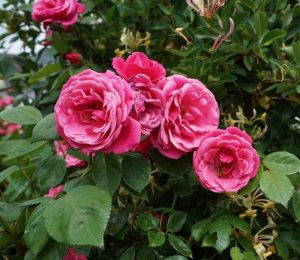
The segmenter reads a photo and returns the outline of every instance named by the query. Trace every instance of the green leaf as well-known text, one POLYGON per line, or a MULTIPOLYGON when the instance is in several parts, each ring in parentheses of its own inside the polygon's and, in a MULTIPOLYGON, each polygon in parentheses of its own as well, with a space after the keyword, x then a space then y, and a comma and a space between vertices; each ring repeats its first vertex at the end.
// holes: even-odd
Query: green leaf
POLYGON ((285 174, 293 174, 300 171, 300 160, 294 155, 290 153, 282 151, 283 152, 276 152, 272 153, 265 157, 265 158, 263 162, 266 167, 273 171, 276 171, 285 174))
POLYGON ((35 257, 39 252, 40 252, 47 242, 48 240, 48 234, 46 229, 44 225, 44 219, 43 214, 48 204, 46 203, 42 203, 44 204, 39 205, 32 213, 26 225, 26 227, 24 233, 24 239, 25 243, 31 251, 35 257))
POLYGON ((150 230, 155 229, 158 227, 160 220, 148 214, 140 214, 137 218, 137 224, 142 230, 146 232, 150 230))
POLYGON ((46 142, 41 142, 31 143, 30 139, 26 140, 15 140, 7 141, 0 143, 0 155, 9 155, 9 158, 12 159, 22 156, 24 156, 38 149, 43 146, 46 142))
POLYGON ((293 207, 295 215, 299 222, 300 222, 300 192, 296 192, 295 194, 294 192, 293 199, 293 207))
POLYGON ((192 236, 195 240, 196 241, 200 241, 200 240, 206 232, 208 232, 209 229, 212 223, 212 220, 209 218, 200 221, 194 224, 191 231, 192 232, 192 236))
POLYGON ((255 190, 256 190, 259 185, 259 184, 263 171, 262 167, 260 167, 258 172, 255 178, 250 181, 247 185, 247 186, 240 190, 239 193, 241 195, 248 195, 254 191, 255 190))
POLYGON ((56 186, 61 183, 65 175, 66 169, 65 160, 63 157, 53 156, 49 158, 48 158, 40 163, 34 174, 38 179, 38 183, 41 188, 41 189, 45 189, 56 186))
POLYGON ((289 251, 288 247, 284 241, 282 241, 281 237, 280 239, 280 235, 277 239, 276 237, 275 244, 278 257, 279 255, 282 259, 286 260, 290 259, 289 256, 289 251))
POLYGON ((230 255, 232 260, 242 260, 244 259, 243 254, 242 252, 241 254, 241 251, 239 247, 232 247, 230 250, 230 255))
POLYGON ((16 172, 19 171, 19 167, 14 165, 12 166, 11 166, 8 168, 0 172, 0 183, 4 181, 7 177, 16 172))
POLYGON ((44 212, 45 221, 45 225, 48 232, 54 239, 61 243, 65 243, 71 245, 89 245, 103 248, 104 245, 103 238, 110 213, 111 205, 111 198, 109 194, 95 186, 87 185, 83 185, 72 190, 63 197, 53 202, 44 212))
POLYGON ((30 106, 18 106, 20 107, 16 107, 5 110, 0 113, 0 118, 3 120, 13 123, 24 125, 32 125, 37 123, 42 117, 42 115, 40 111, 34 107, 30 106))
POLYGON ((52 36, 53 39, 52 44, 53 48, 59 53, 63 55, 68 53, 70 50, 70 44, 60 33, 56 32, 54 32, 52 36))
POLYGON ((61 72, 61 74, 56 78, 51 87, 51 91, 60 89, 65 81, 70 77, 69 71, 68 70, 64 70, 66 71, 61 72))
POLYGON ((151 170, 149 162, 141 155, 139 154, 133 154, 129 155, 126 155, 123 160, 122 163, 122 167, 123 179, 126 184, 131 188, 139 193, 143 190, 148 183, 151 174, 151 170))
POLYGON ((285 30, 277 29, 273 29, 265 34, 261 40, 261 45, 263 46, 267 46, 274 42, 276 40, 285 37, 285 36, 287 32, 285 30))
POLYGON ((190 166, 189 159, 185 156, 181 157, 181 158, 176 160, 167 158, 159 153, 155 150, 148 151, 151 158, 159 169, 171 175, 182 175, 187 172, 191 168, 190 166))
POLYGON ((169 234, 168 237, 170 243, 177 252, 184 256, 192 258, 192 252, 191 250, 183 240, 176 236, 171 234, 169 234))
POLYGON ((135 260, 135 253, 136 255, 135 245, 132 245, 132 246, 125 250, 125 251, 121 256, 119 259, 120 260, 135 260))
POLYGON ((251 230, 250 225, 245 221, 235 216, 225 216, 222 218, 228 220, 232 227, 236 228, 249 234, 250 234, 251 230))
POLYGON ((186 222, 187 214, 182 212, 175 212, 169 217, 167 225, 167 231, 170 232, 174 233, 180 231, 185 223, 186 222))
POLYGON ((30 85, 32 85, 38 81, 41 80, 50 75, 61 71, 62 67, 60 63, 57 63, 53 64, 49 64, 40 69, 34 74, 29 78, 28 83, 30 85))
POLYGON ((34 205, 42 203, 47 201, 51 201, 51 198, 45 197, 41 197, 39 198, 33 199, 25 202, 20 205, 19 207, 25 207, 34 205))
POLYGON ((154 232, 152 231, 148 233, 149 246, 151 247, 155 247, 162 246, 165 242, 165 235, 164 233, 159 231, 160 232, 154 232))
POLYGON ((92 172, 92 176, 95 183, 98 187, 106 191, 112 196, 119 186, 120 185, 122 173, 121 172, 121 167, 120 163, 118 159, 115 155, 111 154, 108 154, 100 153, 95 157, 92 172))
POLYGON ((163 259, 165 260, 187 260, 187 258, 183 256, 179 255, 173 255, 175 256, 170 256, 166 258, 163 259))
POLYGON ((6 222, 10 222, 14 221, 18 219, 22 210, 22 209, 18 207, 18 204, 12 203, 0 202, 0 215, 6 222))
POLYGON ((292 197, 294 188, 291 182, 286 175, 283 174, 276 171, 267 171, 263 173, 263 174, 260 181, 260 186, 263 192, 266 196, 268 198, 276 202, 280 203, 286 207, 289 200, 292 197))
POLYGON ((32 140, 33 142, 40 141, 48 141, 57 140, 59 137, 56 130, 56 124, 54 118, 54 113, 50 114, 41 119, 36 125, 33 130, 32 136, 32 140))
POLYGON ((217 233, 217 240, 215 246, 215 247, 218 251, 220 253, 226 249, 229 246, 230 242, 230 236, 232 231, 232 227, 230 221, 226 218, 219 218, 214 221, 209 230, 209 232, 210 234, 217 233))
POLYGON ((292 46, 293 50, 293 57, 296 62, 297 65, 300 65, 300 43, 299 41, 295 41, 292 46))

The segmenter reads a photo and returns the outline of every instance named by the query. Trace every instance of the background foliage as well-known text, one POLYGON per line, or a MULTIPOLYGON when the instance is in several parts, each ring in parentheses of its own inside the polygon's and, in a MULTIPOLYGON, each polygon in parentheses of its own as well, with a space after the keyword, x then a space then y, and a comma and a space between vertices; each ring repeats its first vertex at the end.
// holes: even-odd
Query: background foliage
POLYGON ((270 259, 297 259, 300 254, 300 192, 299 164, 300 148, 300 45, 299 41, 300 21, 300 2, 291 0, 229 0, 212 19, 205 19, 187 8, 186 2, 181 0, 124 0, 82 0, 87 9, 77 24, 67 31, 57 27, 52 37, 52 45, 47 47, 42 44, 46 38, 44 29, 31 19, 31 4, 24 1, 6 0, 0 12, 0 23, 8 31, 0 36, 0 48, 8 36, 11 42, 21 40, 24 45, 24 51, 18 55, 1 54, 0 59, 0 76, 6 83, 0 90, 2 95, 8 94, 16 98, 15 106, 26 105, 0 113, 1 119, 23 125, 23 132, 3 137, 0 143, 0 253, 10 259, 62 259, 71 245, 91 259, 188 259, 262 259, 270 255, 270 259), (102 71, 111 68, 111 60, 116 55, 126 55, 136 50, 145 52, 148 56, 161 62, 168 70, 168 74, 178 73, 201 80, 216 95, 221 111, 221 127, 236 125, 252 135, 263 162, 258 176, 237 194, 214 194, 202 188, 195 178, 192 168, 190 154, 176 161, 165 158, 154 149, 149 152, 149 160, 138 154, 121 156, 98 154, 94 159, 88 158, 74 150, 70 151, 72 155, 88 161, 88 167, 81 169, 66 169, 63 158, 56 156, 53 147, 53 140, 57 139, 52 113, 63 83, 71 76, 86 68, 102 71), (233 35, 217 50, 211 48, 219 33, 226 34, 229 29, 229 17, 234 20, 235 27, 233 35), (50 187, 65 184, 64 190, 67 194, 56 200, 43 197, 50 187), (82 66, 74 66, 65 60, 64 55, 72 51, 82 54, 82 66))

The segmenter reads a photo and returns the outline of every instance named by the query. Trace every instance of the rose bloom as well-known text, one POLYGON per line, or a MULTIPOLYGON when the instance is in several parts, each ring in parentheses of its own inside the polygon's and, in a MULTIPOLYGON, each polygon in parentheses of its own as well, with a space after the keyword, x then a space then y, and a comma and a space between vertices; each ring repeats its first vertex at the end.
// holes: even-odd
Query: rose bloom
POLYGON ((163 94, 166 101, 166 105, 160 126, 151 133, 150 137, 153 144, 162 154, 172 159, 176 159, 198 147, 201 139, 202 135, 217 128, 219 121, 219 112, 218 105, 212 93, 206 88, 204 84, 199 81, 194 79, 190 79, 180 75, 174 75, 163 81, 163 94))
POLYGON ((139 52, 135 52, 128 57, 126 61, 118 56, 114 58, 112 63, 113 67, 121 77, 125 79, 130 82, 136 75, 141 74, 146 75, 153 83, 165 77, 166 71, 162 65, 158 62, 150 59, 143 53, 139 52))
POLYGON ((64 256, 64 260, 87 260, 87 257, 84 255, 78 255, 74 249, 75 248, 70 248, 67 253, 65 257, 64 256))
POLYGON ((6 97, 2 97, 0 100, 0 108, 1 108, 5 107, 14 103, 14 98, 10 96, 4 96, 6 97))
POLYGON ((142 74, 138 74, 133 80, 135 93, 134 106, 131 116, 135 119, 138 120, 141 125, 142 133, 148 136, 152 130, 160 125, 163 111, 165 107, 165 99, 160 88, 159 88, 154 84, 151 81, 147 76, 142 74))
POLYGON ((36 21, 43 22, 46 24, 50 24, 54 22, 62 25, 66 27, 70 26, 76 23, 79 15, 85 11, 85 6, 76 0, 35 0, 33 6, 32 19, 36 21))
POLYGON ((100 151, 108 153, 112 152, 118 154, 126 152, 139 142, 141 134, 141 128, 138 122, 129 116, 133 103, 133 94, 132 90, 126 81, 112 72, 98 73, 92 70, 88 69, 70 78, 63 88, 54 109, 55 113, 55 119, 58 132, 71 147, 80 149, 86 153, 100 151))
POLYGON ((81 61, 82 57, 80 53, 74 52, 70 52, 72 53, 69 53, 65 55, 65 59, 69 61, 72 65, 80 65, 81 63, 81 61))
POLYGON ((86 162, 77 158, 67 154, 67 151, 70 147, 66 142, 62 141, 55 141, 54 143, 54 147, 57 155, 65 158, 66 166, 69 167, 84 167, 86 164, 86 162))
POLYGON ((57 197, 59 193, 63 192, 64 186, 65 185, 58 185, 60 186, 50 188, 48 194, 44 195, 44 197, 55 198, 57 197))
POLYGON ((250 179, 254 178, 256 176, 258 169, 260 160, 256 151, 252 146, 252 139, 248 134, 236 127, 230 127, 225 130, 215 130, 203 136, 198 150, 194 152, 193 163, 196 175, 203 186, 212 191, 217 193, 226 192, 235 192, 246 186, 250 179))

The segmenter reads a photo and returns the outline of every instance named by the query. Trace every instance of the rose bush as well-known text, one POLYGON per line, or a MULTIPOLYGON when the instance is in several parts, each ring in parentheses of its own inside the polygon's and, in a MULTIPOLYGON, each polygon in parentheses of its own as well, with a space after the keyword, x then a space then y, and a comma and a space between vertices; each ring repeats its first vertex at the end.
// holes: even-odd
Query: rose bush
POLYGON ((5 0, 0 3, 0 24, 6 30, 0 37, 0 257, 7 259, 119 259, 154 260, 211 259, 299 259, 300 214, 299 175, 300 170, 299 107, 299 5, 297 0, 285 1, 253 0, 242 1, 228 0, 201 1, 161 0, 142 1, 54 0, 5 0))

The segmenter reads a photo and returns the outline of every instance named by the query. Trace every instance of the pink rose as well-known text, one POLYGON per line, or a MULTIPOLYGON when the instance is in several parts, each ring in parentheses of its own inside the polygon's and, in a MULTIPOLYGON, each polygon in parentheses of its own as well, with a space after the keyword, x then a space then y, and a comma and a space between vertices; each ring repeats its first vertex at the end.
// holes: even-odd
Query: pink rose
POLYGON ((132 117, 138 121, 141 125, 142 133, 148 136, 152 130, 160 125, 163 111, 165 107, 165 100, 161 90, 154 84, 150 80, 147 76, 142 74, 138 74, 132 81, 135 92, 134 108, 131 114, 132 117))
POLYGON ((65 55, 65 59, 69 61, 72 65, 80 65, 81 63, 81 61, 82 57, 80 53, 74 52, 70 52, 72 53, 69 53, 65 55))
POLYGON ((50 188, 48 194, 44 195, 44 197, 55 198, 57 197, 59 193, 63 192, 64 186, 65 185, 61 185, 59 186, 50 188))
POLYGON ((46 24, 49 24, 55 22, 64 26, 67 27, 76 23, 79 15, 85 11, 85 6, 76 0, 35 0, 33 6, 32 19, 36 21, 43 22, 46 24))
POLYGON ((22 125, 6 122, 4 122, 3 125, 4 129, 5 127, 6 135, 10 135, 16 132, 20 133, 18 134, 22 133, 22 125))
POLYGON ((212 93, 199 81, 194 79, 190 79, 180 75, 174 75, 163 81, 163 94, 166 101, 166 105, 162 120, 159 128, 155 129, 151 134, 151 140, 154 146, 164 155, 172 159, 176 159, 198 147, 203 134, 217 128, 219 120, 219 112, 218 105, 212 93))
POLYGON ((133 148, 133 152, 139 153, 143 155, 146 159, 147 158, 149 157, 148 152, 151 148, 153 148, 152 142, 151 141, 149 137, 148 137, 142 141, 133 148))
POLYGON ((70 78, 63 88, 59 98, 55 106, 55 119, 58 133, 74 148, 78 148, 87 153, 91 152, 102 151, 109 153, 123 153, 128 151, 139 142, 141 134, 141 129, 140 124, 128 115, 131 111, 133 103, 133 91, 125 80, 110 71, 103 73, 98 73, 92 70, 86 70, 70 78))
POLYGON ((54 147, 57 155, 65 158, 66 166, 69 167, 84 167, 86 164, 86 162, 81 160, 77 158, 67 154, 67 151, 70 147, 66 142, 62 141, 55 141, 54 143, 54 147))
POLYGON ((135 76, 139 74, 143 74, 149 77, 149 79, 153 82, 157 81, 165 77, 166 73, 165 69, 164 68, 159 62, 152 60, 149 59, 144 53, 138 52, 134 52, 133 54, 128 57, 126 61, 123 59, 119 57, 115 57, 113 60, 112 64, 117 73, 125 79, 130 82, 135 76))
POLYGON ((73 249, 75 248, 70 248, 68 252, 67 251, 67 255, 64 258, 64 260, 87 260, 87 257, 84 255, 80 255, 76 254, 75 250, 73 249))
POLYGON ((5 107, 14 103, 14 98, 10 96, 6 96, 0 99, 0 108, 1 108, 5 107))
POLYGON ((252 140, 250 136, 236 127, 230 127, 225 130, 215 130, 203 136, 198 150, 194 152, 193 163, 196 174, 203 186, 212 191, 217 193, 226 192, 235 192, 246 186, 250 179, 254 178, 257 173, 260 161, 259 157, 256 151, 252 146, 252 140))

